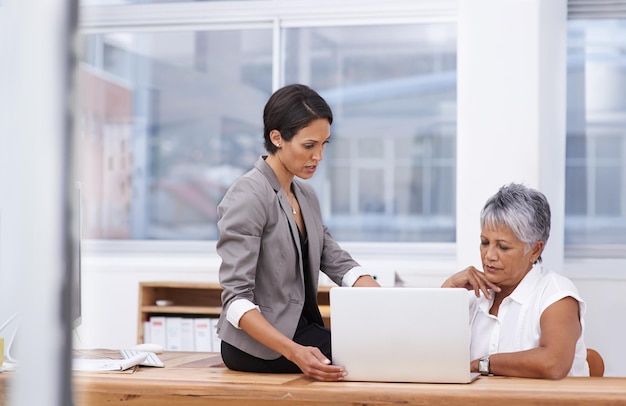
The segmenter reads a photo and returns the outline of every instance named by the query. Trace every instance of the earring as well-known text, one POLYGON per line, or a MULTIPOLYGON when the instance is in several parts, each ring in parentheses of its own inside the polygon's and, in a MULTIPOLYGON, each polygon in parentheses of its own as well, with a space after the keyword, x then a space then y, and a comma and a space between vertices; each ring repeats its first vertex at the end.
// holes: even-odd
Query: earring
POLYGON ((275 145, 276 147, 280 148, 280 144, 276 143, 275 145))

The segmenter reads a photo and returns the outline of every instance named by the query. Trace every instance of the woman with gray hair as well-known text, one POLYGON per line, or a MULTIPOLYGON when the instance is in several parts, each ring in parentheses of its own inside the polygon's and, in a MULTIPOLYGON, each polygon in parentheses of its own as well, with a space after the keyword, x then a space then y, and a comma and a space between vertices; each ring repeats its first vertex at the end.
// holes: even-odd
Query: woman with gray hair
POLYGON ((573 283, 567 278, 544 267, 541 256, 550 233, 550 208, 546 197, 540 192, 520 184, 510 184, 503 187, 487 201, 480 215, 481 231, 480 251, 483 271, 471 266, 447 279, 441 286, 473 290, 475 294, 470 301, 471 353, 471 370, 485 375, 489 374, 520 377, 558 379, 568 376, 589 376, 584 339, 584 319, 585 305, 573 283))

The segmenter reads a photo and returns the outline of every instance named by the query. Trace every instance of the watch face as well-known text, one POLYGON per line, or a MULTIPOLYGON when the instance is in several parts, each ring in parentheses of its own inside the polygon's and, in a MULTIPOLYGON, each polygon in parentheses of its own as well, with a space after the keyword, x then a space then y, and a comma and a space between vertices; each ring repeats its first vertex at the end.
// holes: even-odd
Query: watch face
POLYGON ((484 375, 488 375, 489 373, 489 359, 487 358, 482 358, 484 359, 480 359, 479 362, 478 368, 480 373, 484 375))

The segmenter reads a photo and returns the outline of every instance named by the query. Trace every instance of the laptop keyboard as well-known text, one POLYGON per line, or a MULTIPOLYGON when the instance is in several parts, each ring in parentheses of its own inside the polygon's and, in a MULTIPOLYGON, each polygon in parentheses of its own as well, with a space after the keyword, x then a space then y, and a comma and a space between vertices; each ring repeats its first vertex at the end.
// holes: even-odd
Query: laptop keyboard
POLYGON ((156 354, 152 352, 141 351, 133 349, 121 349, 120 352, 121 356, 125 359, 131 358, 141 353, 145 353, 148 354, 147 358, 138 365, 144 366, 157 367, 164 367, 164 364, 156 354))

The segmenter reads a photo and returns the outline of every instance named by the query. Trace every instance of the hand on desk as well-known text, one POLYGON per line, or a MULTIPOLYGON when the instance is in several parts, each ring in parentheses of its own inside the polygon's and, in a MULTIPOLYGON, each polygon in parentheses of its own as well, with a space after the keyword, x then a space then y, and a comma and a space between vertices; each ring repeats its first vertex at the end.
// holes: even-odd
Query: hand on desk
POLYGON ((301 369, 305 376, 322 381, 337 381, 342 379, 346 374, 342 366, 331 365, 331 361, 326 358, 318 348, 314 347, 298 345, 295 351, 288 359, 297 365, 301 369))
POLYGON ((316 347, 302 345, 285 336, 267 321, 258 310, 254 309, 245 313, 241 318, 239 324, 241 328, 256 340, 279 353, 299 367, 305 376, 322 381, 337 381, 343 378, 346 374, 343 367, 332 365, 323 353, 316 347))

